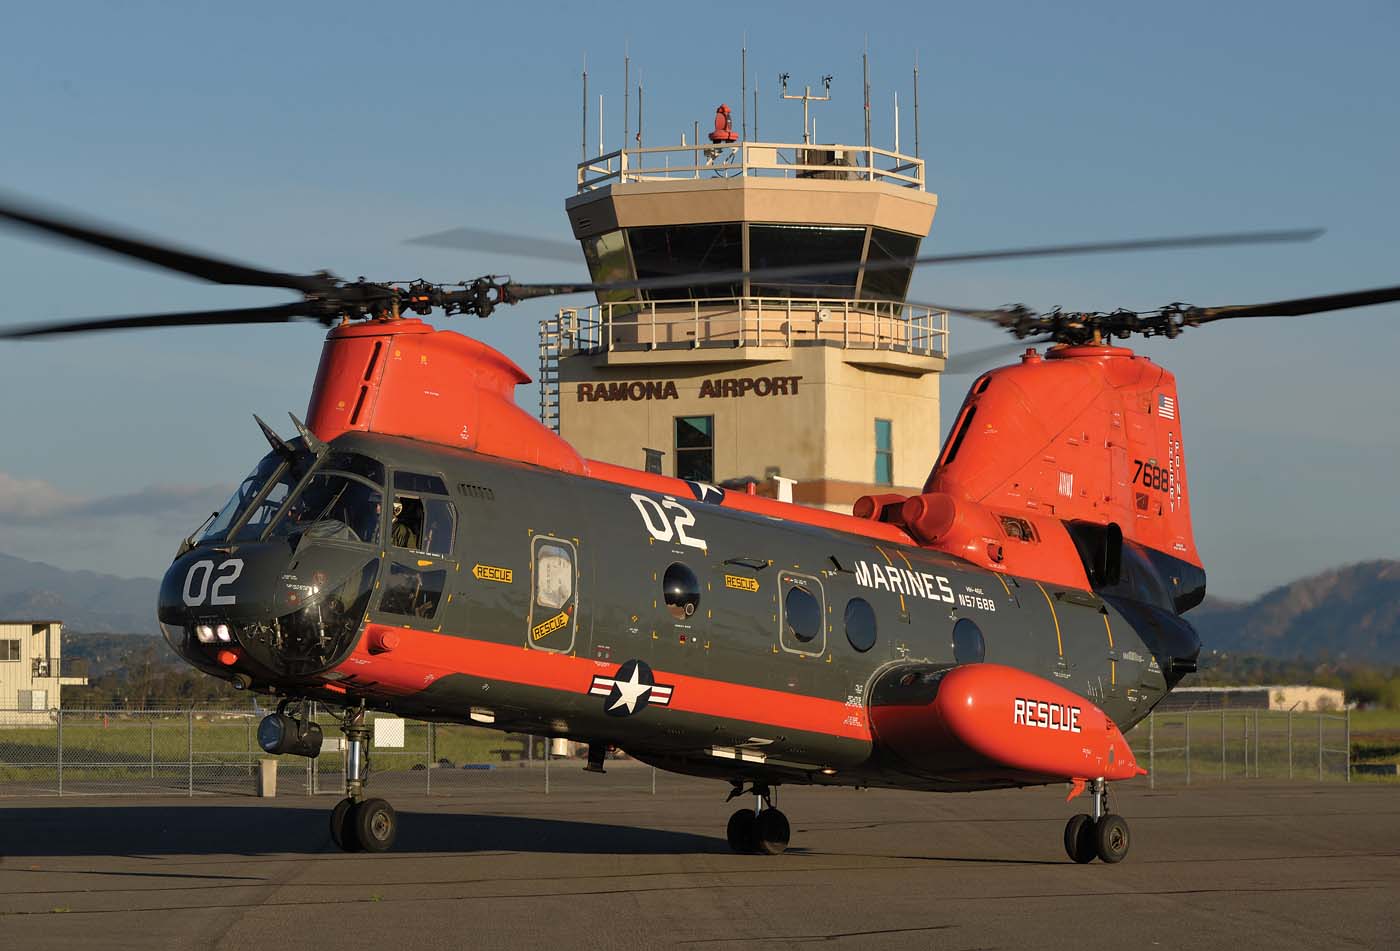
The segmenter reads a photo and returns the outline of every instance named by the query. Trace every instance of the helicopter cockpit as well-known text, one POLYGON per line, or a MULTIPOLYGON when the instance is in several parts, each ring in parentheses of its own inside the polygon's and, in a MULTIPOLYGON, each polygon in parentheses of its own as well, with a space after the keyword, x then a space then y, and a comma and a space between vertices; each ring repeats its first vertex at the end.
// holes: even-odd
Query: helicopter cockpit
POLYGON ((349 649, 366 613, 379 571, 384 505, 385 468, 381 462, 360 452, 339 451, 322 443, 313 450, 303 439, 280 443, 258 463, 198 536, 189 540, 167 572, 161 588, 159 615, 164 634, 174 649, 193 664, 228 677, 230 667, 255 670, 269 680, 306 675, 322 669, 349 649))

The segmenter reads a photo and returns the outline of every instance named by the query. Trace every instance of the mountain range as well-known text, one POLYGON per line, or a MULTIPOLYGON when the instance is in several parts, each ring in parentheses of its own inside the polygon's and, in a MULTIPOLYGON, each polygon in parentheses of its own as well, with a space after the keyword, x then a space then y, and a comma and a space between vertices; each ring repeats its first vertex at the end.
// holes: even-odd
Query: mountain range
MULTIPOLYGON (((1291 582, 1246 603, 1211 598, 1187 615, 1200 634, 1205 650, 1287 658, 1325 658, 1336 661, 1400 664, 1400 560, 1380 560, 1344 566, 1291 582)), ((59 619, 74 631, 157 633, 155 607, 159 582, 152 578, 123 578, 86 571, 70 571, 0 553, 0 619, 59 619)))

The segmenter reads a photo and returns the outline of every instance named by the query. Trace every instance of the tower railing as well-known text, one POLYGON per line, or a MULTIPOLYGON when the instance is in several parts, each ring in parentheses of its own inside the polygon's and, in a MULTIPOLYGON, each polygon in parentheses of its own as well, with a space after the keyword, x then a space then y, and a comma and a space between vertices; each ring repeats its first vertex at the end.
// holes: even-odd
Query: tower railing
POLYGON ((925 164, 923 159, 877 147, 817 144, 738 142, 725 144, 698 143, 685 145, 620 149, 580 162, 577 167, 577 188, 580 193, 613 184, 650 181, 744 177, 861 181, 876 182, 920 190, 925 190, 925 164))
POLYGON ((919 356, 946 357, 948 352, 947 312, 898 301, 743 296, 646 301, 612 302, 561 310, 553 318, 540 322, 541 370, 557 366, 557 353, 594 353, 621 350, 657 350, 824 345, 853 349, 897 351, 919 356))

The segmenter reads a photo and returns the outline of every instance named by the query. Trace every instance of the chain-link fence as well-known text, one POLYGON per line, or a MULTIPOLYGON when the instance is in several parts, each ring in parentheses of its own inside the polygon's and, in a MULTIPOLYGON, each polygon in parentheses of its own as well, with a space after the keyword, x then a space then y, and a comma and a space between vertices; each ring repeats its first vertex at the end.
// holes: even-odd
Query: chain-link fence
MULTIPOLYGON (((346 748, 336 720, 324 712, 316 715, 325 737, 320 757, 270 756, 257 745, 257 727, 266 710, 191 709, 181 710, 141 709, 35 711, 0 711, 0 796, 255 794, 262 760, 277 760, 277 792, 282 795, 344 795, 346 748)), ((546 793, 591 779, 582 775, 583 759, 551 755, 546 739, 465 726, 385 719, 397 726, 370 742, 370 766, 375 794, 402 792, 449 795, 490 789, 546 793)), ((606 762, 610 786, 655 790, 655 770, 621 756, 606 762)), ((367 717, 372 731, 378 716, 367 717)))
MULTIPOLYGON (((279 795, 343 795, 346 756, 337 721, 323 712, 315 716, 326 735, 321 756, 313 760, 291 755, 271 757, 257 746, 257 725, 266 710, 118 710, 0 711, 0 796, 254 794, 262 760, 276 759, 279 795)), ((1350 714, 1226 709, 1153 713, 1127 736, 1152 786, 1252 779, 1350 780, 1350 714)), ((583 772, 580 758, 551 755, 546 739, 479 728, 383 718, 396 726, 370 742, 370 764, 374 793, 466 794, 490 790, 545 793, 598 788, 597 777, 583 772)), ((635 761, 618 757, 607 762, 608 786, 656 791, 656 770, 635 761)))

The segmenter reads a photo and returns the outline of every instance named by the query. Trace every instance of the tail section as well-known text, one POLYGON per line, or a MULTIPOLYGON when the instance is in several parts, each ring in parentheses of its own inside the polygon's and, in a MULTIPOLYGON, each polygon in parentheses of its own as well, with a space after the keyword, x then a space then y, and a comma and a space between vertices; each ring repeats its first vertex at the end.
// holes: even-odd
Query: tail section
POLYGON ((922 494, 897 506, 872 499, 859 514, 900 521, 925 543, 991 567, 1100 588, 1130 587, 1135 598, 1184 612, 1204 597, 1205 579, 1191 529, 1188 486, 1181 434, 1182 411, 1172 373, 1125 348, 1105 346, 1053 347, 1044 357, 1029 349, 1019 364, 990 371, 973 384, 922 494))

